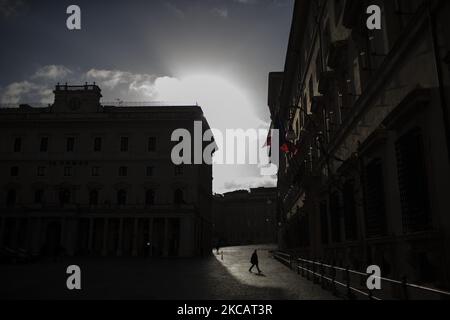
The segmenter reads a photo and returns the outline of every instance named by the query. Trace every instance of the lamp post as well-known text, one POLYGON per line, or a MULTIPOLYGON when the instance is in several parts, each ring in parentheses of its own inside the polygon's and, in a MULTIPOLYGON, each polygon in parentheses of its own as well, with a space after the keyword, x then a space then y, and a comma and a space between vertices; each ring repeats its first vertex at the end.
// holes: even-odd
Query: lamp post
POLYGON ((271 227, 271 223, 272 219, 271 214, 271 206, 273 202, 272 203, 271 199, 268 199, 266 203, 267 205, 266 215, 265 219, 266 231, 268 238, 271 241, 273 241, 273 231, 271 227))

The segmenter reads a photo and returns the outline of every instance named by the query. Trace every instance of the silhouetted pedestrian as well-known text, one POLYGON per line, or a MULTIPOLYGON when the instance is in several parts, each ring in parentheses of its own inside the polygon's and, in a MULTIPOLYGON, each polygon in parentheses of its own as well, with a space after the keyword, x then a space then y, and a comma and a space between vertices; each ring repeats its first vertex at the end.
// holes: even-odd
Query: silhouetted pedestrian
POLYGON ((257 253, 257 250, 255 250, 252 255, 251 258, 250 262, 252 265, 249 270, 249 272, 252 272, 252 269, 256 266, 258 273, 261 273, 261 270, 259 268, 259 261, 257 253))
POLYGON ((216 252, 218 256, 220 251, 220 246, 218 242, 216 246, 216 252))

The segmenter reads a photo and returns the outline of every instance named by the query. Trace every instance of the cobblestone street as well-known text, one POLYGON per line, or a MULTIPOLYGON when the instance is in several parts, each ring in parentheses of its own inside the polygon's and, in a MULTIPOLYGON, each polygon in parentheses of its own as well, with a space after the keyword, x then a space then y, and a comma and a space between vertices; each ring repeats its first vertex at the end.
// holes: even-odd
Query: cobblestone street
POLYGON ((222 249, 223 255, 217 255, 205 259, 165 260, 121 259, 72 259, 62 262, 44 262, 28 265, 0 265, 0 298, 15 299, 167 299, 185 300, 206 299, 220 300, 239 299, 250 300, 285 299, 289 300, 334 299, 333 295, 299 276, 271 257, 268 246, 254 247, 235 247, 222 249), (72 292, 66 289, 66 267, 73 264, 79 265, 82 273, 82 291, 72 292), (264 274, 248 273, 250 255, 255 248, 259 249, 260 268, 264 274))

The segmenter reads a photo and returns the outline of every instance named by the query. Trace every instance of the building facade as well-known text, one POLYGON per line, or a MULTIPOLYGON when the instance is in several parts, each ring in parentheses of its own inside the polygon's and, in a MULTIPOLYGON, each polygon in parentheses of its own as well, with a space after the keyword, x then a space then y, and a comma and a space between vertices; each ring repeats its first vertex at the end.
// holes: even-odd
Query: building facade
POLYGON ((35 108, 25 105, 15 108, 0 108, 0 246, 14 249, 22 248, 34 255, 51 255, 62 251, 68 255, 185 257, 204 255, 210 252, 211 234, 212 167, 208 165, 185 165, 175 166, 171 160, 171 151, 176 142, 170 142, 173 130, 181 128, 193 133, 195 120, 203 123, 203 130, 208 130, 208 125, 199 106, 160 106, 126 107, 108 106, 100 104, 101 90, 97 85, 80 86, 56 85, 54 104, 44 108, 35 108))
POLYGON ((271 244, 276 243, 276 220, 276 188, 258 188, 247 191, 246 190, 231 192, 214 196, 213 207, 213 212, 214 240, 216 244, 232 246, 256 244, 271 244))
POLYGON ((280 246, 301 256, 362 270, 373 264, 379 265, 384 276, 399 279, 406 276, 409 281, 448 288, 450 283, 450 168, 449 164, 450 32, 446 24, 450 13, 450 3, 446 1, 396 0, 388 1, 332 0, 318 1, 296 0, 295 9, 284 71, 269 74, 269 105, 274 127, 280 129, 292 149, 282 154, 279 174, 280 246), (382 30, 369 30, 366 25, 368 5, 377 5, 381 8, 382 30))

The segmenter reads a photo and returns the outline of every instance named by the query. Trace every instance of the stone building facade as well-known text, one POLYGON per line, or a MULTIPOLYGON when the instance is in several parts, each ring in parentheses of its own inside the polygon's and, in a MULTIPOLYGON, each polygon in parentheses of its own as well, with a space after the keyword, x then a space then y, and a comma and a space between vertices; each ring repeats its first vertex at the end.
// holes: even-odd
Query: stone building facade
POLYGON ((97 85, 87 85, 81 86, 58 85, 54 91, 55 103, 45 108, 34 108, 25 104, 15 108, 0 108, 0 246, 14 249, 22 248, 34 255, 49 254, 62 251, 69 255, 126 256, 169 256, 184 257, 204 255, 210 252, 211 234, 212 167, 208 165, 187 165, 175 166, 171 160, 171 150, 175 143, 171 141, 171 134, 176 129, 183 128, 193 132, 195 120, 203 122, 203 129, 207 131, 208 125, 199 106, 158 106, 126 107, 108 106, 100 104, 101 90, 97 85))
POLYGON ((276 214, 276 188, 258 188, 248 191, 244 190, 226 193, 222 195, 215 195, 213 203, 213 219, 214 243, 218 242, 222 245, 231 245, 229 246, 256 244, 271 244, 276 243, 277 228, 276 223, 277 219, 276 214))
POLYGON ((395 0, 390 1, 332 0, 313 1, 296 0, 293 20, 284 72, 276 72, 269 75, 269 106, 274 126, 282 131, 293 148, 282 156, 279 175, 280 246, 304 256, 364 271, 368 265, 379 264, 384 276, 399 279, 406 275, 409 281, 449 288, 450 281, 450 157, 449 138, 450 32, 447 25, 450 9, 449 1, 395 0), (366 25, 368 5, 377 5, 381 8, 382 30, 369 30, 366 25))

